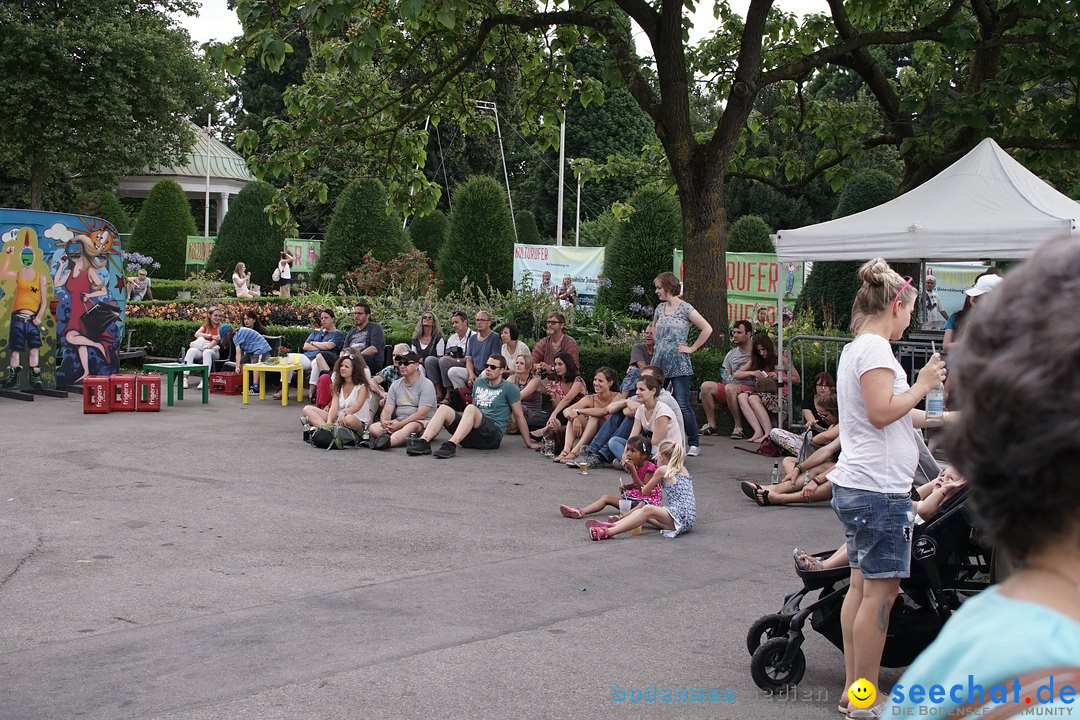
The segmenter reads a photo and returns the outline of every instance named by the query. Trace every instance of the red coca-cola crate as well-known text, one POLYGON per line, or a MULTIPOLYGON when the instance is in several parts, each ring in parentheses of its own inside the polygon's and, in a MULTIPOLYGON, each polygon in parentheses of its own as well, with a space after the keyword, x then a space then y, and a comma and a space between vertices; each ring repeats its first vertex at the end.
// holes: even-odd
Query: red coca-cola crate
POLYGON ((83 395, 83 406, 84 414, 110 413, 110 384, 108 376, 87 376, 82 379, 83 395))
POLYGON ((136 376, 132 374, 115 374, 109 377, 110 392, 110 411, 132 412, 136 411, 136 376))
POLYGON ((140 412, 159 412, 161 408, 162 379, 160 374, 143 374, 136 377, 137 410, 140 412))
POLYGON ((215 394, 238 395, 242 393, 242 378, 240 374, 236 372, 217 372, 215 373, 210 373, 210 392, 215 394))

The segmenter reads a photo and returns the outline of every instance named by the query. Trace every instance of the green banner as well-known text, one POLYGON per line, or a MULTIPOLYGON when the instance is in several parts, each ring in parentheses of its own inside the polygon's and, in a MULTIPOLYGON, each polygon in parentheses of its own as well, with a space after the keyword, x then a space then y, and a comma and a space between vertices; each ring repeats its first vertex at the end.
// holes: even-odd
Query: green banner
MULTIPOLYGON (((767 307, 769 325, 776 322, 776 302, 781 283, 785 306, 793 309, 803 287, 805 269, 803 263, 789 263, 778 265, 775 254, 739 253, 726 253, 726 259, 729 320, 752 319, 757 306, 767 307)), ((681 281, 683 268, 683 251, 676 249, 673 255, 673 271, 681 281)))
POLYGON ((295 258, 292 269, 293 273, 301 272, 306 273, 312 272, 321 253, 322 240, 305 240, 294 238, 286 238, 284 250, 295 258))
POLYGON ((187 239, 185 261, 185 265, 192 265, 203 266, 207 263, 216 241, 216 237, 188 236, 187 239))

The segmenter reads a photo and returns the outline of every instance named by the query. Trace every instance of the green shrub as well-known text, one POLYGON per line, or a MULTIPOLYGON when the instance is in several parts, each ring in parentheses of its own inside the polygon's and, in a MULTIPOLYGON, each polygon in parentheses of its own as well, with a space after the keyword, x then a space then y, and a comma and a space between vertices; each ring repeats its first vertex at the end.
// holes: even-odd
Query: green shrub
POLYGON ((408 230, 411 241, 416 248, 426 254, 433 264, 438 256, 438 252, 445 240, 449 222, 447 216, 441 211, 437 209, 427 215, 415 218, 409 226, 408 230))
POLYGON ((641 189, 631 197, 630 204, 635 208, 628 221, 620 225, 615 237, 605 253, 604 277, 611 282, 610 287, 600 287, 597 304, 616 312, 627 312, 631 303, 649 302, 656 297, 652 294, 653 280, 659 273, 672 270, 672 251, 681 245, 682 223, 678 201, 671 195, 651 189, 641 189), (634 292, 634 287, 645 290, 645 296, 634 292))
POLYGON ((325 274, 333 274, 339 281, 347 271, 360 265, 365 255, 370 252, 377 260, 389 260, 399 253, 411 250, 412 246, 402 228, 401 217, 387 215, 387 198, 383 184, 376 179, 359 179, 350 183, 340 195, 327 230, 324 246, 314 272, 314 280, 317 285, 325 274))
POLYGON ((440 251, 435 270, 447 289, 457 288, 466 277, 480 286, 508 292, 513 286, 513 255, 514 231, 505 191, 492 177, 474 176, 456 189, 446 242, 440 251))
POLYGON ((609 247, 617 234, 620 222, 610 210, 606 210, 594 220, 583 222, 580 227, 578 242, 580 247, 609 247))
POLYGON ((728 242, 727 251, 734 253, 762 253, 775 254, 775 246, 770 236, 772 231, 763 219, 757 215, 744 215, 731 224, 728 230, 728 242))
POLYGON ((133 232, 126 249, 151 256, 162 266, 155 274, 159 277, 177 279, 184 278, 187 237, 196 234, 196 226, 188 201, 179 185, 174 181, 166 179, 155 184, 143 205, 133 232))
POLYGON ((525 210, 520 210, 515 215, 514 220, 517 231, 517 242, 523 244, 528 244, 533 245, 542 243, 534 215, 531 211, 525 210))
MULTIPOLYGON (((187 280, 179 280, 163 278, 152 276, 152 293, 155 301, 163 301, 176 300, 178 291, 193 291, 192 283, 187 280)), ((227 283, 222 282, 220 285, 220 294, 223 297, 233 294, 233 286, 231 282, 227 283)))
POLYGON ((130 231, 130 220, 126 212, 115 195, 110 190, 100 190, 83 193, 79 196, 77 203, 79 211, 84 214, 102 218, 111 223, 118 233, 125 234, 130 231))
MULTIPOLYGON (((860 286, 857 273, 862 263, 858 261, 818 262, 814 264, 800 297, 800 307, 813 309, 821 326, 830 327, 848 328, 850 324, 850 313, 854 298, 860 286)), ((856 176, 843 188, 834 217, 838 218, 864 211, 895 198, 896 180, 880 170, 868 170, 856 176)))
POLYGON ((216 241, 206 267, 209 272, 218 273, 224 278, 231 278, 237 262, 244 262, 248 270, 252 275, 251 282, 267 289, 273 286, 271 276, 278 263, 285 239, 284 226, 272 223, 265 209, 272 202, 275 192, 272 186, 266 182, 256 181, 247 184, 230 204, 229 211, 221 223, 216 241))

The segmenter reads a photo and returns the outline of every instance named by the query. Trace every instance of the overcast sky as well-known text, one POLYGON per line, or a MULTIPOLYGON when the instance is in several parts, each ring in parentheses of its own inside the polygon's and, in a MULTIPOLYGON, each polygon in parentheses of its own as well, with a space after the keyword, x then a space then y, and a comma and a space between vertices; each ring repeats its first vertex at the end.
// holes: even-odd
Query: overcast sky
MULTIPOLYGON (((226 0, 202 0, 200 14, 196 17, 181 16, 181 24, 186 27, 196 43, 202 43, 210 40, 227 41, 240 34, 240 26, 234 13, 228 10, 226 0)), ((828 12, 827 0, 777 0, 776 5, 786 10, 800 14, 811 12, 828 12)), ((695 28, 694 39, 698 38, 715 22, 712 17, 712 2, 707 0, 698 4, 698 10, 695 14, 695 28)), ((731 0, 731 7, 737 12, 744 14, 750 0, 731 0)))

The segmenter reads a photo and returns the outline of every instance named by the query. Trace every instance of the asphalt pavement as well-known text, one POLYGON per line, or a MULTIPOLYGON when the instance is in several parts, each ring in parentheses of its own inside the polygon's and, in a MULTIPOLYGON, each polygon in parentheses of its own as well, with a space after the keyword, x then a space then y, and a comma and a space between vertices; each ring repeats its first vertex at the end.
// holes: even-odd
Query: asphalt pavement
MULTIPOLYGON (((698 523, 691 533, 671 540, 652 532, 591 543, 580 522, 560 517, 558 504, 582 505, 617 488, 620 472, 600 468, 585 475, 543 459, 510 436, 499 451, 460 450, 456 458, 408 457, 403 451, 317 450, 302 442, 298 407, 214 394, 206 407, 192 393, 164 412, 82 415, 81 398, 0 401, 0 720, 157 718, 170 720, 337 718, 834 718, 844 676, 841 652, 811 630, 804 645, 808 670, 797 691, 771 697, 753 685, 744 638, 751 623, 801 586, 792 566, 791 547, 821 550, 839 545, 841 532, 829 506, 759 508, 740 493, 739 480, 768 481, 773 459, 736 451, 728 438, 703 438, 702 455, 687 461, 697 489, 698 523), (688 700, 662 701, 665 688, 677 697, 683 687, 688 700)), ((883 685, 896 680, 897 671, 884 672, 883 685)))

